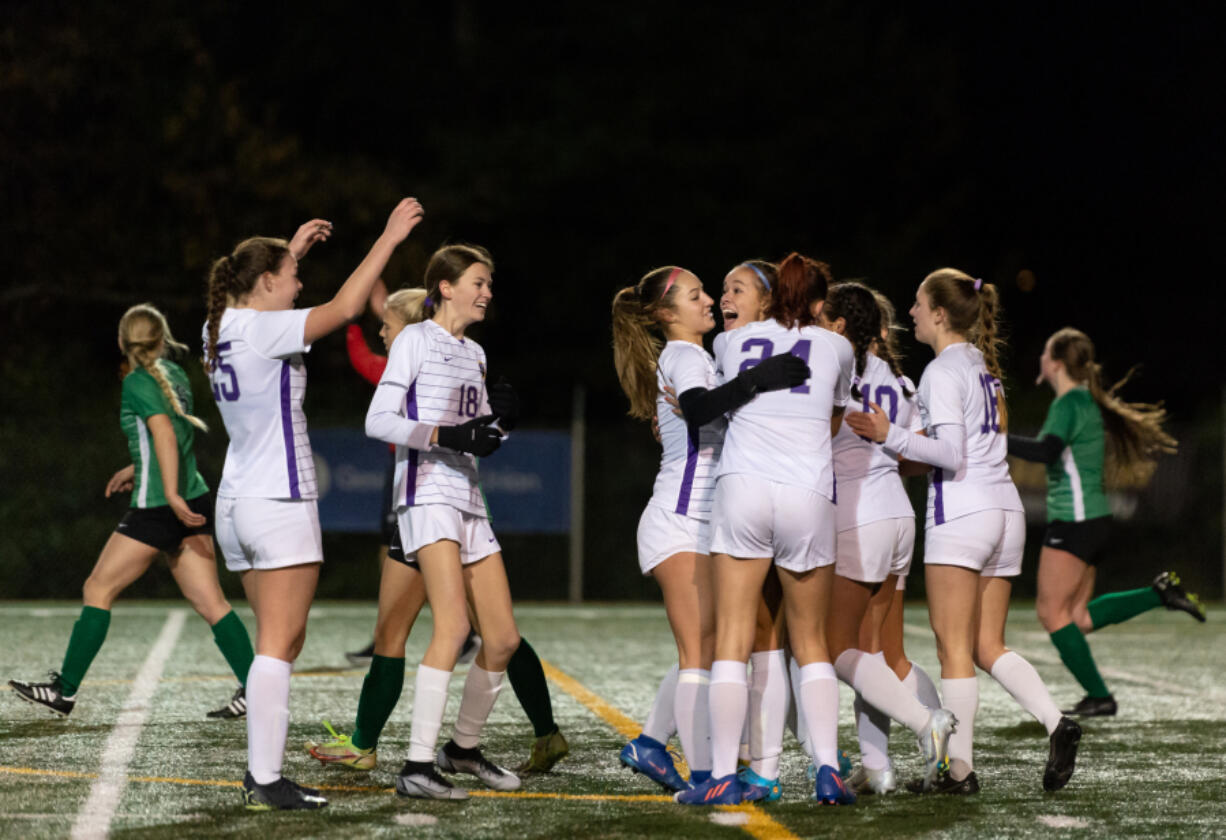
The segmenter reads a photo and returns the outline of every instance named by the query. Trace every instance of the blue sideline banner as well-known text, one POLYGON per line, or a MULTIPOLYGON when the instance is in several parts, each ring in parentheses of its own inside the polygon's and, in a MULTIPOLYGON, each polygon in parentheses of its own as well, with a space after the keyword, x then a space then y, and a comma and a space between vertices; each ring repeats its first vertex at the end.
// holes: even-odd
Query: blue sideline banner
MULTIPOLYGON (((569 529, 570 477, 570 436, 568 432, 516 430, 496 453, 480 462, 480 475, 496 533, 567 533, 569 529)), ((319 505, 322 530, 331 532, 378 533, 381 503, 390 448, 351 428, 327 428, 310 430, 320 495, 319 505)))

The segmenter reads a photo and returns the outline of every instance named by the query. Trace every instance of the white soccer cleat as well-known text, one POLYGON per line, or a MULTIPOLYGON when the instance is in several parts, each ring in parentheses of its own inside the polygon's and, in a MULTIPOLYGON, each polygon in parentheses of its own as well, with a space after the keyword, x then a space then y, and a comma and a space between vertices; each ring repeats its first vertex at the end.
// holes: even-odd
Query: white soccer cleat
POLYGON ((847 781, 847 786, 855 793, 859 795, 886 794, 897 790, 897 779, 892 765, 881 769, 871 769, 861 766, 856 768, 847 781))
POLYGON ((486 759, 479 748, 463 749, 450 740, 439 750, 436 759, 439 770, 450 773, 467 773, 475 776, 491 789, 501 791, 513 791, 521 788, 521 780, 513 773, 494 764, 486 759))
POLYGON ((940 765, 946 754, 949 737, 956 730, 957 720, 951 711, 942 708, 933 711, 925 727, 917 736, 917 741, 924 765, 924 772, 922 777, 923 789, 927 790, 936 779, 940 765))

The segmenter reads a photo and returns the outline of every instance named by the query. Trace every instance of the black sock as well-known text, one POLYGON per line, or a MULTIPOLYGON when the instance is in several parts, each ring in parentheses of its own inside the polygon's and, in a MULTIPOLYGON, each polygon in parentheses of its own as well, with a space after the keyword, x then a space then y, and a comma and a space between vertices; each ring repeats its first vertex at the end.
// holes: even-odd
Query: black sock
POLYGON ((507 664, 507 676, 516 695, 525 713, 532 724, 536 738, 548 735, 557 730, 553 715, 551 702, 542 665, 538 656, 527 640, 521 638, 521 643, 507 664))

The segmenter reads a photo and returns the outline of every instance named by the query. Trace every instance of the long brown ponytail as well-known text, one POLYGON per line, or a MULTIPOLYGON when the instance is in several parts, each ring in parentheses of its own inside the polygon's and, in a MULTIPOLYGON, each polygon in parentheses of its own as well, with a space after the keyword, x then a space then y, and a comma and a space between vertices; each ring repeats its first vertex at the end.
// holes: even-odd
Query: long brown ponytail
POLYGON ((881 313, 883 336, 877 347, 876 354, 886 362, 893 375, 899 380, 905 397, 909 400, 913 395, 913 391, 902 384, 903 373, 901 367, 901 350, 899 346, 898 335, 905 330, 897 323, 895 306, 883 293, 873 289, 873 295, 881 313))
POLYGON ((786 328, 809 326, 814 323, 812 308, 814 303, 825 298, 832 279, 829 267, 826 263, 792 252, 779 264, 777 285, 772 295, 767 317, 777 321, 786 328))
POLYGON ((656 364, 664 342, 663 326, 657 316, 659 311, 670 307, 676 291, 675 276, 683 270, 675 266, 666 266, 649 271, 636 285, 623 288, 616 293, 612 305, 612 331, 615 369, 622 389, 630 401, 630 416, 648 421, 654 416, 657 391, 656 364))
POLYGON ((239 301, 251 292, 260 276, 266 272, 276 273, 289 252, 289 244, 286 240, 267 237, 252 237, 237 245, 232 254, 215 260, 210 270, 206 289, 207 327, 208 336, 205 351, 205 369, 211 372, 217 361, 217 344, 221 318, 229 300, 239 301))
POLYGON ((856 382, 864 373, 867 360, 867 355, 874 343, 880 344, 882 329, 881 313, 872 292, 867 286, 855 281, 846 281, 829 286, 823 316, 830 322, 842 317, 845 322, 844 336, 852 344, 854 355, 854 377, 851 392, 855 399, 861 399, 860 387, 856 382))

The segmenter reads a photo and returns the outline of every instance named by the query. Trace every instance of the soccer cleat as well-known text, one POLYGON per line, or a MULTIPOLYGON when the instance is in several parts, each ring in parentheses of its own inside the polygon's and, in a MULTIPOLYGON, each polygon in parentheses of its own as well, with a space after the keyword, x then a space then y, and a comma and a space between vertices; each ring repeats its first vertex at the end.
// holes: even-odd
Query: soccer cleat
POLYGON ((1046 791, 1055 791, 1065 787, 1074 772, 1076 755, 1082 732, 1080 725, 1075 721, 1067 717, 1062 717, 1049 739, 1049 756, 1043 778, 1043 786, 1046 791))
POLYGON ((245 696, 245 687, 240 685, 228 703, 217 709, 212 710, 206 713, 206 717, 212 719, 241 719, 246 717, 247 706, 245 696))
POLYGON ((522 782, 515 774, 496 765, 486 759, 479 748, 461 748, 453 740, 449 740, 438 752, 436 761, 440 770, 450 773, 467 773, 475 776, 489 788, 500 791, 512 791, 520 788, 522 782))
POLYGON ((670 792, 685 791, 691 786, 681 778, 676 768, 672 756, 663 744, 641 734, 623 748, 619 757, 621 763, 636 773, 641 773, 670 792))
POLYGON ((980 787, 976 774, 972 771, 963 780, 955 780, 948 771, 942 771, 930 786, 925 787, 925 779, 921 777, 907 782, 906 786, 909 791, 916 794, 927 793, 935 793, 955 795, 967 795, 978 794, 980 787))
POLYGON ((897 790, 896 776, 892 766, 880 769, 872 769, 859 766, 851 775, 846 784, 855 794, 862 795, 887 794, 897 790))
MULTIPOLYGON (((845 781, 850 777, 853 771, 853 766, 849 757, 845 750, 838 750, 838 776, 845 781)), ((806 768, 806 776, 810 784, 815 784, 817 779, 818 771, 816 765, 811 761, 806 768)))
POLYGON ((744 801, 744 788, 734 773, 720 778, 712 778, 692 788, 681 790, 674 794, 674 801, 681 804, 706 806, 717 805, 737 805, 744 801))
POLYGON ((433 763, 406 761, 395 781, 395 789, 399 795, 415 798, 460 801, 469 799, 468 791, 455 787, 438 773, 433 763))
POLYGON ((346 652, 345 657, 352 667, 357 668, 367 668, 371 664, 374 654, 374 641, 372 640, 366 647, 358 651, 346 652))
POLYGON ((1070 709, 1063 710, 1061 714, 1068 715, 1089 717, 1102 716, 1115 716, 1118 708, 1116 702, 1111 694, 1104 697, 1092 697, 1087 695, 1070 709))
POLYGON ((1206 622, 1206 611, 1195 594, 1188 593, 1184 588, 1176 572, 1163 572, 1156 577, 1151 585, 1157 593, 1166 609, 1184 611, 1200 622, 1206 622))
POLYGON ((824 805, 850 805, 856 803, 856 795, 850 791, 834 767, 827 765, 819 767, 813 799, 824 805))
POLYGON ((556 727, 553 732, 535 739, 529 758, 516 767, 516 773, 520 774, 548 772, 559 761, 569 754, 569 747, 566 740, 556 727))
POLYGON ((242 785, 242 795, 246 809, 252 811, 291 810, 304 810, 324 808, 329 803, 318 790, 301 786, 282 776, 268 785, 262 785, 255 782, 250 772, 247 772, 242 785))
POLYGON ((470 630, 470 631, 463 644, 457 658, 457 665, 468 664, 474 660, 481 647, 482 643, 480 636, 470 630))
POLYGON ((781 786, 778 778, 771 780, 763 777, 748 767, 737 772, 737 778, 743 788, 742 801, 746 802, 761 801, 773 802, 781 799, 781 786))
POLYGON ((937 709, 932 711, 924 730, 917 735, 917 742, 924 764, 923 778, 925 782, 925 788, 935 780, 939 771, 939 766, 945 756, 949 737, 955 731, 957 724, 956 718, 948 709, 937 709))
POLYGON ((351 736, 337 733, 328 721, 322 722, 331 737, 330 741, 321 742, 308 741, 305 746, 310 755, 318 760, 324 765, 335 764, 365 771, 374 769, 377 763, 376 748, 360 749, 352 743, 351 736))
POLYGON ((33 704, 44 706, 60 717, 67 717, 72 711, 75 705, 75 694, 71 696, 64 696, 61 689, 59 673, 53 671, 49 673, 50 681, 43 683, 32 683, 19 680, 10 680, 9 684, 13 691, 20 699, 33 704))

